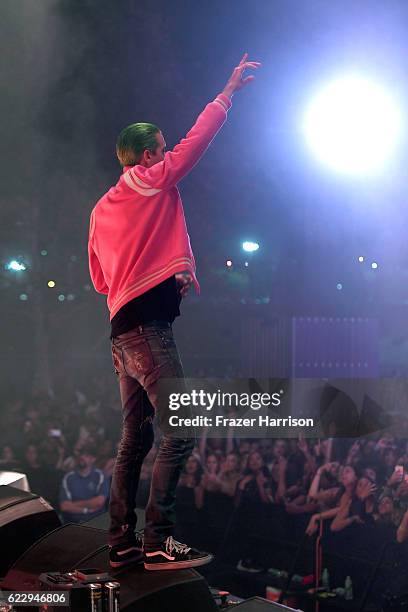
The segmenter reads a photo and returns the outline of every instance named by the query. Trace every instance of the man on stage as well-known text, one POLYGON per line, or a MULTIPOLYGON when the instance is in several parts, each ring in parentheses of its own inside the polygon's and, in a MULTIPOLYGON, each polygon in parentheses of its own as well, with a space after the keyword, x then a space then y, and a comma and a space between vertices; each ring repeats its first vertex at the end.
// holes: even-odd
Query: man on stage
POLYGON ((117 156, 124 169, 120 179, 98 202, 91 213, 88 245, 90 273, 96 291, 106 295, 110 313, 112 358, 119 383, 123 413, 123 429, 111 485, 109 542, 111 567, 118 567, 143 560, 147 570, 180 569, 202 565, 211 561, 212 556, 173 539, 175 492, 180 473, 194 445, 194 439, 163 434, 153 468, 150 495, 146 510, 146 524, 143 537, 136 531, 135 501, 142 463, 153 444, 153 418, 155 414, 162 423, 167 416, 166 405, 160 401, 159 382, 166 378, 183 379, 183 369, 170 326, 180 313, 179 305, 192 283, 199 292, 194 256, 191 249, 180 195, 176 185, 197 163, 225 121, 233 94, 252 80, 253 75, 243 78, 244 69, 257 69, 261 64, 248 61, 245 54, 221 93, 207 105, 186 137, 171 151, 165 153, 166 143, 159 128, 150 123, 138 123, 127 126, 120 134, 117 143, 117 156))

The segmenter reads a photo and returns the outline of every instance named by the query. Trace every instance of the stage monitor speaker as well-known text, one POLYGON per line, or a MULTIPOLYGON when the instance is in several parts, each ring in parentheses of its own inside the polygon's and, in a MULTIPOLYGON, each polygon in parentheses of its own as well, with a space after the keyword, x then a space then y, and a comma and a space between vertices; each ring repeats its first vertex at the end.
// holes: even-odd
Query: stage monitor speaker
POLYGON ((290 608, 284 605, 269 601, 263 598, 259 597, 253 597, 235 606, 234 605, 234 610, 238 610, 238 612, 303 612, 300 610, 295 610, 294 608, 290 608))
POLYGON ((1 486, 5 485, 25 491, 30 492, 30 488, 26 474, 18 472, 10 471, 0 471, 0 484, 1 486))
POLYGON ((41 573, 46 572, 68 571, 79 566, 86 567, 92 565, 87 563, 88 558, 92 558, 97 552, 107 550, 107 535, 105 531, 76 524, 68 524, 56 529, 31 546, 16 562, 11 568, 4 579, 3 589, 18 590, 38 590, 39 586, 38 579, 41 573))
POLYGON ((2 485, 0 489, 0 540, 1 544, 0 567, 0 576, 4 576, 13 564, 31 545, 43 536, 61 525, 59 518, 53 507, 40 496, 10 486, 2 485))
POLYGON ((218 608, 213 599, 205 579, 194 570, 164 571, 145 571, 143 564, 132 565, 116 570, 109 567, 108 560, 107 531, 83 525, 68 524, 50 533, 28 549, 17 561, 7 574, 1 586, 5 590, 39 590, 39 576, 45 572, 67 572, 79 568, 98 568, 109 572, 113 579, 120 583, 121 612, 192 612, 217 612, 218 608))

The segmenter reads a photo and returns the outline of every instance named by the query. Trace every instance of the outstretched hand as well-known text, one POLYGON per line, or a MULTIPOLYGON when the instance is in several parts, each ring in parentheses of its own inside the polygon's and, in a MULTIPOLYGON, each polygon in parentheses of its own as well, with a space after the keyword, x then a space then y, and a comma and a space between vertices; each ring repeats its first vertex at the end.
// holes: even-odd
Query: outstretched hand
POLYGON ((318 521, 317 519, 318 515, 313 515, 310 520, 307 526, 306 530, 306 534, 310 537, 317 531, 318 527, 318 521))
POLYGON ((223 93, 229 97, 230 97, 237 91, 244 87, 255 78, 254 75, 249 75, 243 79, 242 76, 246 69, 256 69, 262 66, 260 62, 251 61, 247 61, 248 53, 245 53, 237 67, 235 68, 224 89, 223 93))

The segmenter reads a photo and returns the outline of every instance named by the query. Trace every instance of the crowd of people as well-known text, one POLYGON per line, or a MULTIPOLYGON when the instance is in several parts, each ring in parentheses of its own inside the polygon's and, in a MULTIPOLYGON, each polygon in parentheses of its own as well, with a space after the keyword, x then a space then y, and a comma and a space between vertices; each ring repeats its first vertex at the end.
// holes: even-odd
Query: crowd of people
MULTIPOLYGON (((232 433, 223 439, 202 435, 188 460, 178 485, 177 504, 179 539, 211 551, 243 569, 254 570, 257 566, 252 543, 255 536, 281 539, 285 531, 294 537, 292 518, 300 530, 312 539, 323 523, 330 533, 354 538, 358 530, 373 529, 384 538, 400 544, 408 541, 408 441, 387 433, 371 434, 363 438, 289 439, 261 439, 233 437, 232 433)), ((0 455, 0 470, 14 470, 26 473, 31 490, 47 499, 59 511, 62 521, 81 522, 107 510, 110 484, 121 427, 121 409, 117 390, 103 387, 99 379, 93 388, 57 398, 46 394, 10 401, 3 410, 0 455)), ((158 440, 143 464, 136 505, 143 508, 148 498, 151 472, 158 440)))
POLYGON ((179 485, 180 503, 187 501, 201 517, 200 526, 206 525, 212 528, 203 532, 220 533, 233 513, 245 507, 247 517, 256 517, 258 521, 268 506, 278 507, 288 515, 302 516, 307 521, 305 531, 310 536, 316 533, 321 521, 327 521, 332 532, 344 531, 354 525, 377 525, 387 528, 398 543, 408 539, 408 442, 388 435, 356 440, 344 439, 238 439, 229 441, 230 448, 226 448, 226 440, 202 438, 196 451, 189 459, 179 485))
MULTIPOLYGON (((0 435, 0 470, 14 470, 26 473, 31 491, 41 495, 49 501, 53 507, 64 514, 61 505, 66 494, 67 477, 72 471, 85 473, 97 470, 103 477, 103 482, 100 486, 109 493, 109 488, 121 426, 121 407, 116 388, 96 377, 80 389, 73 391, 61 385, 58 396, 42 392, 5 401, 2 409, 0 435)), ((106 509, 106 502, 100 510, 106 509)), ((68 479, 72 486, 72 477, 68 479)))

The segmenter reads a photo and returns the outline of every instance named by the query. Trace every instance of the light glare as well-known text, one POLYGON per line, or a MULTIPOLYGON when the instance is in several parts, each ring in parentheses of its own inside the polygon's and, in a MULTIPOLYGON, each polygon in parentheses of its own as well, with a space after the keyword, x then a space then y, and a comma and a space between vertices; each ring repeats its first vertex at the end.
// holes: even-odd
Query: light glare
POLYGON ((401 114, 391 96, 378 85, 366 78, 354 75, 348 75, 330 82, 311 102, 306 111, 303 128, 309 145, 318 159, 335 170, 347 174, 362 174, 378 170, 390 158, 402 129, 402 119, 401 114))
POLYGON ((5 267, 6 267, 6 269, 13 271, 22 271, 26 270, 26 266, 22 263, 21 263, 16 260, 12 260, 12 261, 8 263, 5 267))
POLYGON ((243 250, 247 252, 253 252, 258 250, 259 248, 259 244, 255 242, 249 241, 244 241, 242 245, 243 250))

